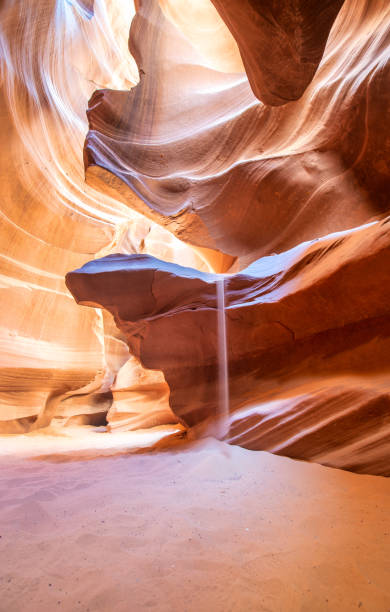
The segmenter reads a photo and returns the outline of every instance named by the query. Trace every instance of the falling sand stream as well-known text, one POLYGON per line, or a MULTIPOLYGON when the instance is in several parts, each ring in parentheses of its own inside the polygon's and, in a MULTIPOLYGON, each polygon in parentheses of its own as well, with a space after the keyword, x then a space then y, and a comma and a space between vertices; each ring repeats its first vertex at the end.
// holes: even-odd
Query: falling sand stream
POLYGON ((227 338, 225 304, 225 279, 223 276, 216 281, 217 293, 217 307, 218 329, 218 406, 217 413, 218 415, 217 430, 216 434, 219 439, 223 439, 227 435, 229 428, 229 396, 228 363, 227 338))

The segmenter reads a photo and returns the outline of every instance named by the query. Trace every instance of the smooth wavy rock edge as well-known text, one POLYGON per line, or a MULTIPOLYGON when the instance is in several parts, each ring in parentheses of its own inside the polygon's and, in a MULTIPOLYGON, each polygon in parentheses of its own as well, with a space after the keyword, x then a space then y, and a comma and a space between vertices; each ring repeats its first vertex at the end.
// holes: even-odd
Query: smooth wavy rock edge
POLYGON ((344 0, 327 0, 320 3, 314 0, 211 0, 236 39, 251 87, 256 97, 265 104, 272 106, 279 106, 300 98, 311 81, 320 63, 330 30, 344 0))
POLYGON ((98 90, 91 98, 88 111, 89 127, 84 150, 87 182, 161 224, 188 243, 220 251, 237 260, 237 267, 242 268, 262 256, 284 251, 307 240, 359 226, 374 219, 383 218, 389 209, 390 170, 389 111, 389 56, 390 6, 383 0, 346 0, 331 29, 320 65, 299 100, 277 107, 266 106, 254 97, 245 73, 222 73, 209 67, 200 53, 153 0, 142 0, 132 22, 129 45, 140 71, 140 82, 130 91, 98 90))
MULTIPOLYGON (((283 254, 262 258, 238 274, 225 277, 225 291, 228 349, 231 422, 227 439, 246 448, 264 450, 366 473, 390 475, 389 452, 390 417, 389 373, 390 329, 390 239, 389 218, 349 233, 335 234, 297 247, 283 254)), ((179 419, 187 425, 207 432, 218 417, 218 340, 216 283, 220 277, 161 261, 146 255, 126 256, 119 254, 95 260, 66 276, 66 283, 78 303, 107 309, 126 338, 131 351, 146 368, 162 370, 170 389, 170 406, 179 419)))

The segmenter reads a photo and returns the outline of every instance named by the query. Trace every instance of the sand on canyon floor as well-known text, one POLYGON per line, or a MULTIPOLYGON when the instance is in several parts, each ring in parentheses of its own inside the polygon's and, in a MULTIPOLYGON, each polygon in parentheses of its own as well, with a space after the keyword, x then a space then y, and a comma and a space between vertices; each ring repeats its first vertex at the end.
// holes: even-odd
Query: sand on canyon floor
POLYGON ((208 438, 163 451, 143 454, 83 455, 75 452, 21 456, 4 451, 0 459, 0 612, 106 611, 133 612, 144 610, 191 612, 241 612, 260 611, 301 612, 366 610, 372 612, 390 612, 390 479, 359 475, 255 451, 249 451, 208 438))

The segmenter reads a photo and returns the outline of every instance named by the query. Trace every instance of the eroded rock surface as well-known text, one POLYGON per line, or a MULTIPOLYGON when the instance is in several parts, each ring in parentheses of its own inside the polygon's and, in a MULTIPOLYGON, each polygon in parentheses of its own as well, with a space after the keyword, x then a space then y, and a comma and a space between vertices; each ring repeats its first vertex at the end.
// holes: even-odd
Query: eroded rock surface
POLYGON ((330 30, 344 0, 329 0, 319 3, 315 0, 211 0, 230 29, 238 44, 248 78, 254 93, 264 104, 278 106, 299 98, 311 81, 321 60, 330 30))
MULTIPOLYGON (((90 128, 85 145, 86 181, 105 192, 111 194, 168 228, 183 240, 195 245, 219 250, 237 259, 241 268, 261 256, 283 251, 310 239, 358 226, 375 218, 381 218, 389 210, 388 191, 390 186, 389 149, 389 40, 390 6, 383 0, 346 0, 329 34, 327 45, 318 69, 299 100, 277 107, 265 106, 254 97, 245 74, 214 71, 185 33, 181 32, 153 0, 142 0, 131 25, 130 47, 139 67, 141 82, 129 92, 100 89, 90 100, 88 115, 90 128)), ((314 21, 304 32, 319 42, 314 21)), ((338 3, 321 3, 324 11, 337 8, 338 3)), ((254 27, 269 27, 257 20, 254 27)), ((248 44, 252 50, 253 38, 248 37, 248 44)))
MULTIPOLYGON (((340 233, 301 245, 285 253, 260 259, 240 273, 224 278, 225 291, 231 424, 227 439, 248 448, 263 449, 369 473, 390 474, 389 453, 390 418, 389 374, 390 334, 390 244, 389 219, 349 233, 340 233)), ((78 303, 107 309, 126 338, 132 351, 146 368, 162 370, 170 389, 170 404, 174 413, 189 426, 207 430, 219 417, 218 394, 218 367, 217 282, 220 277, 160 261, 145 255, 124 256, 118 254, 90 262, 82 268, 67 275, 67 284, 78 303)))
POLYGON ((117 4, 111 0, 6 0, 1 5, 2 92, 0 103, 5 145, 0 150, 2 235, 0 240, 2 303, 0 316, 0 345, 2 350, 0 432, 26 432, 58 423, 108 424, 109 431, 164 425, 179 419, 195 431, 210 431, 220 418, 216 282, 214 272, 231 272, 224 278, 228 335, 230 410, 228 440, 249 448, 258 448, 369 473, 389 474, 389 3, 386 0, 329 0, 322 2, 143 0, 117 4), (78 269, 67 281, 79 301, 95 308, 77 308, 63 283, 67 270, 78 269), (83 146, 87 185, 82 171, 83 146))
MULTIPOLYGON (((0 5, 0 67, 1 71, 0 112, 3 140, 0 150, 0 206, 1 210, 0 271, 1 308, 0 321, 0 433, 24 433, 49 426, 55 418, 57 424, 103 424, 113 416, 116 428, 122 429, 131 417, 123 409, 121 384, 128 396, 148 389, 144 379, 147 375, 133 357, 134 370, 144 381, 141 389, 126 364, 130 357, 127 346, 109 315, 89 309, 78 308, 65 286, 64 277, 68 270, 81 265, 94 256, 114 252, 132 253, 146 251, 172 260, 176 258, 198 267, 208 269, 204 259, 159 227, 135 213, 118 201, 85 185, 82 158, 83 145, 87 127, 85 112, 89 98, 97 86, 129 88, 138 80, 136 66, 127 49, 128 30, 134 11, 132 4, 107 1, 77 0, 62 2, 43 0, 4 0, 0 5), (119 380, 115 376, 122 369, 119 380)), ((166 415, 148 415, 148 421, 165 420, 172 414, 165 398, 166 415)), ((136 417, 133 407, 131 414, 139 425, 140 414, 136 417)), ((161 389, 161 402, 168 391, 161 389)))

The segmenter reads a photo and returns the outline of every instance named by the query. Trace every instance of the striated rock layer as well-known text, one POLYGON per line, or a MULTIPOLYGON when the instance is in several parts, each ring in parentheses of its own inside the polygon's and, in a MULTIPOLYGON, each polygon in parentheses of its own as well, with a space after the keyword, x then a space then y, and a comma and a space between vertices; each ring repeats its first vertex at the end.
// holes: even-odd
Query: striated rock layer
MULTIPOLYGON (((88 111, 89 129, 85 145, 85 158, 87 182, 155 220, 189 243, 227 253, 242 268, 259 257, 288 249, 302 242, 334 232, 352 228, 385 215, 389 208, 390 169, 389 158, 389 62, 390 6, 386 0, 345 0, 328 36, 331 21, 310 21, 304 27, 302 54, 307 40, 327 41, 321 62, 310 83, 306 83, 300 99, 278 107, 267 106, 255 98, 245 74, 212 69, 215 64, 204 60, 207 49, 197 36, 196 45, 178 28, 180 19, 170 19, 166 5, 182 7, 180 0, 163 3, 164 12, 155 0, 142 0, 131 24, 130 49, 138 64, 141 81, 130 91, 98 90, 91 98, 88 111), (321 23, 322 38, 314 34, 321 23)), ((279 21, 284 19, 283 3, 274 3, 280 10, 279 21)), ((338 3, 323 4, 334 12, 338 3)), ((255 26, 263 29, 261 20, 255 26)))
MULTIPOLYGON (((388 357, 390 353, 390 222, 390 218, 350 232, 335 234, 304 244, 284 253, 260 259, 241 272, 224 278, 228 356, 230 415, 227 439, 246 448, 261 449, 364 472, 390 475, 390 377, 388 357)), ((162 370, 170 389, 170 404, 173 411, 186 425, 208 431, 220 417, 218 365, 221 355, 218 345, 218 302, 216 285, 220 277, 160 261, 144 255, 125 256, 117 254, 93 261, 67 275, 66 282, 78 303, 107 309, 126 338, 131 350, 146 368, 162 370)))
POLYGON ((273 106, 278 106, 299 98, 311 81, 318 67, 324 51, 329 32, 344 0, 326 0, 320 3, 314 0, 211 0, 233 34, 238 44, 248 78, 255 95, 264 103, 273 106))
MULTIPOLYGON (((135 10, 132 2, 103 0, 5 0, 0 5, 0 112, 3 140, 0 150, 1 179, 0 184, 0 287, 2 307, 0 313, 0 433, 25 433, 52 424, 104 424, 107 417, 116 429, 139 427, 149 394, 156 399, 156 389, 148 390, 148 375, 129 353, 127 346, 108 313, 78 308, 65 286, 64 277, 68 270, 81 265, 92 257, 113 252, 133 253, 147 251, 158 256, 208 270, 205 260, 162 229, 114 199, 85 185, 82 161, 82 150, 87 127, 85 112, 88 100, 96 86, 129 89, 138 79, 135 63, 127 49, 128 29, 135 10), (124 407, 123 397, 128 397, 129 407, 124 407)), ((173 418, 168 404, 166 384, 161 381, 160 407, 148 414, 145 424, 164 422, 173 418)), ((156 376, 154 372, 149 375, 154 386, 156 376)))
POLYGON ((4 144, 0 148, 1 181, 0 185, 1 207, 0 268, 2 307, 0 314, 0 432, 15 433, 49 425, 54 416, 64 421, 81 417, 103 423, 110 401, 106 394, 110 387, 105 382, 104 335, 101 313, 76 308, 64 285, 64 274, 70 267, 80 265, 115 239, 115 223, 127 221, 134 216, 114 201, 85 186, 80 161, 85 130, 84 107, 97 82, 113 85, 131 83, 132 65, 127 70, 117 69, 122 57, 120 29, 104 13, 102 3, 97 1, 92 19, 92 2, 53 2, 45 0, 5 0, 1 5, 0 57, 1 67, 0 113, 4 144), (99 62, 99 48, 106 54, 106 66, 99 62))
POLYGON ((390 112, 389 82, 390 6, 387 0, 282 1, 156 0, 4 0, 0 7, 1 115, 5 146, 0 148, 2 230, 0 248, 2 303, 0 318, 0 432, 28 432, 58 424, 107 424, 110 432, 181 422, 198 433, 211 431, 241 445, 375 474, 389 474, 389 262, 390 112), (220 334, 225 314, 230 411, 221 403, 225 351, 220 334), (64 283, 65 272, 75 269, 66 282, 79 302, 94 308, 77 308, 64 283), (82 172, 83 145, 87 185, 82 172), (224 272, 224 297, 219 272, 224 272))
MULTIPOLYGON (((311 2, 222 2, 212 1, 236 40, 237 47, 222 27, 226 63, 216 62, 218 44, 210 45, 197 27, 188 25, 185 0, 141 0, 132 23, 129 46, 138 66, 141 81, 130 91, 96 90, 88 106, 89 129, 84 150, 87 182, 171 230, 178 237, 205 250, 214 271, 236 273, 224 279, 230 406, 226 438, 237 444, 375 474, 390 474, 389 453, 389 222, 390 154, 389 127, 390 5, 383 0, 326 1, 320 8, 311 2), (247 74, 240 73, 238 50, 247 74), (215 251, 225 254, 216 266, 215 251)), ((108 309, 129 344, 130 350, 146 368, 162 370, 170 389, 170 406, 178 418, 198 432, 222 431, 216 423, 227 408, 221 405, 221 361, 223 354, 218 328, 218 277, 170 265, 156 259, 115 255, 90 263, 67 276, 67 283, 78 302, 108 309)), ((201 2, 198 13, 208 18, 217 41, 215 14, 201 2)))

